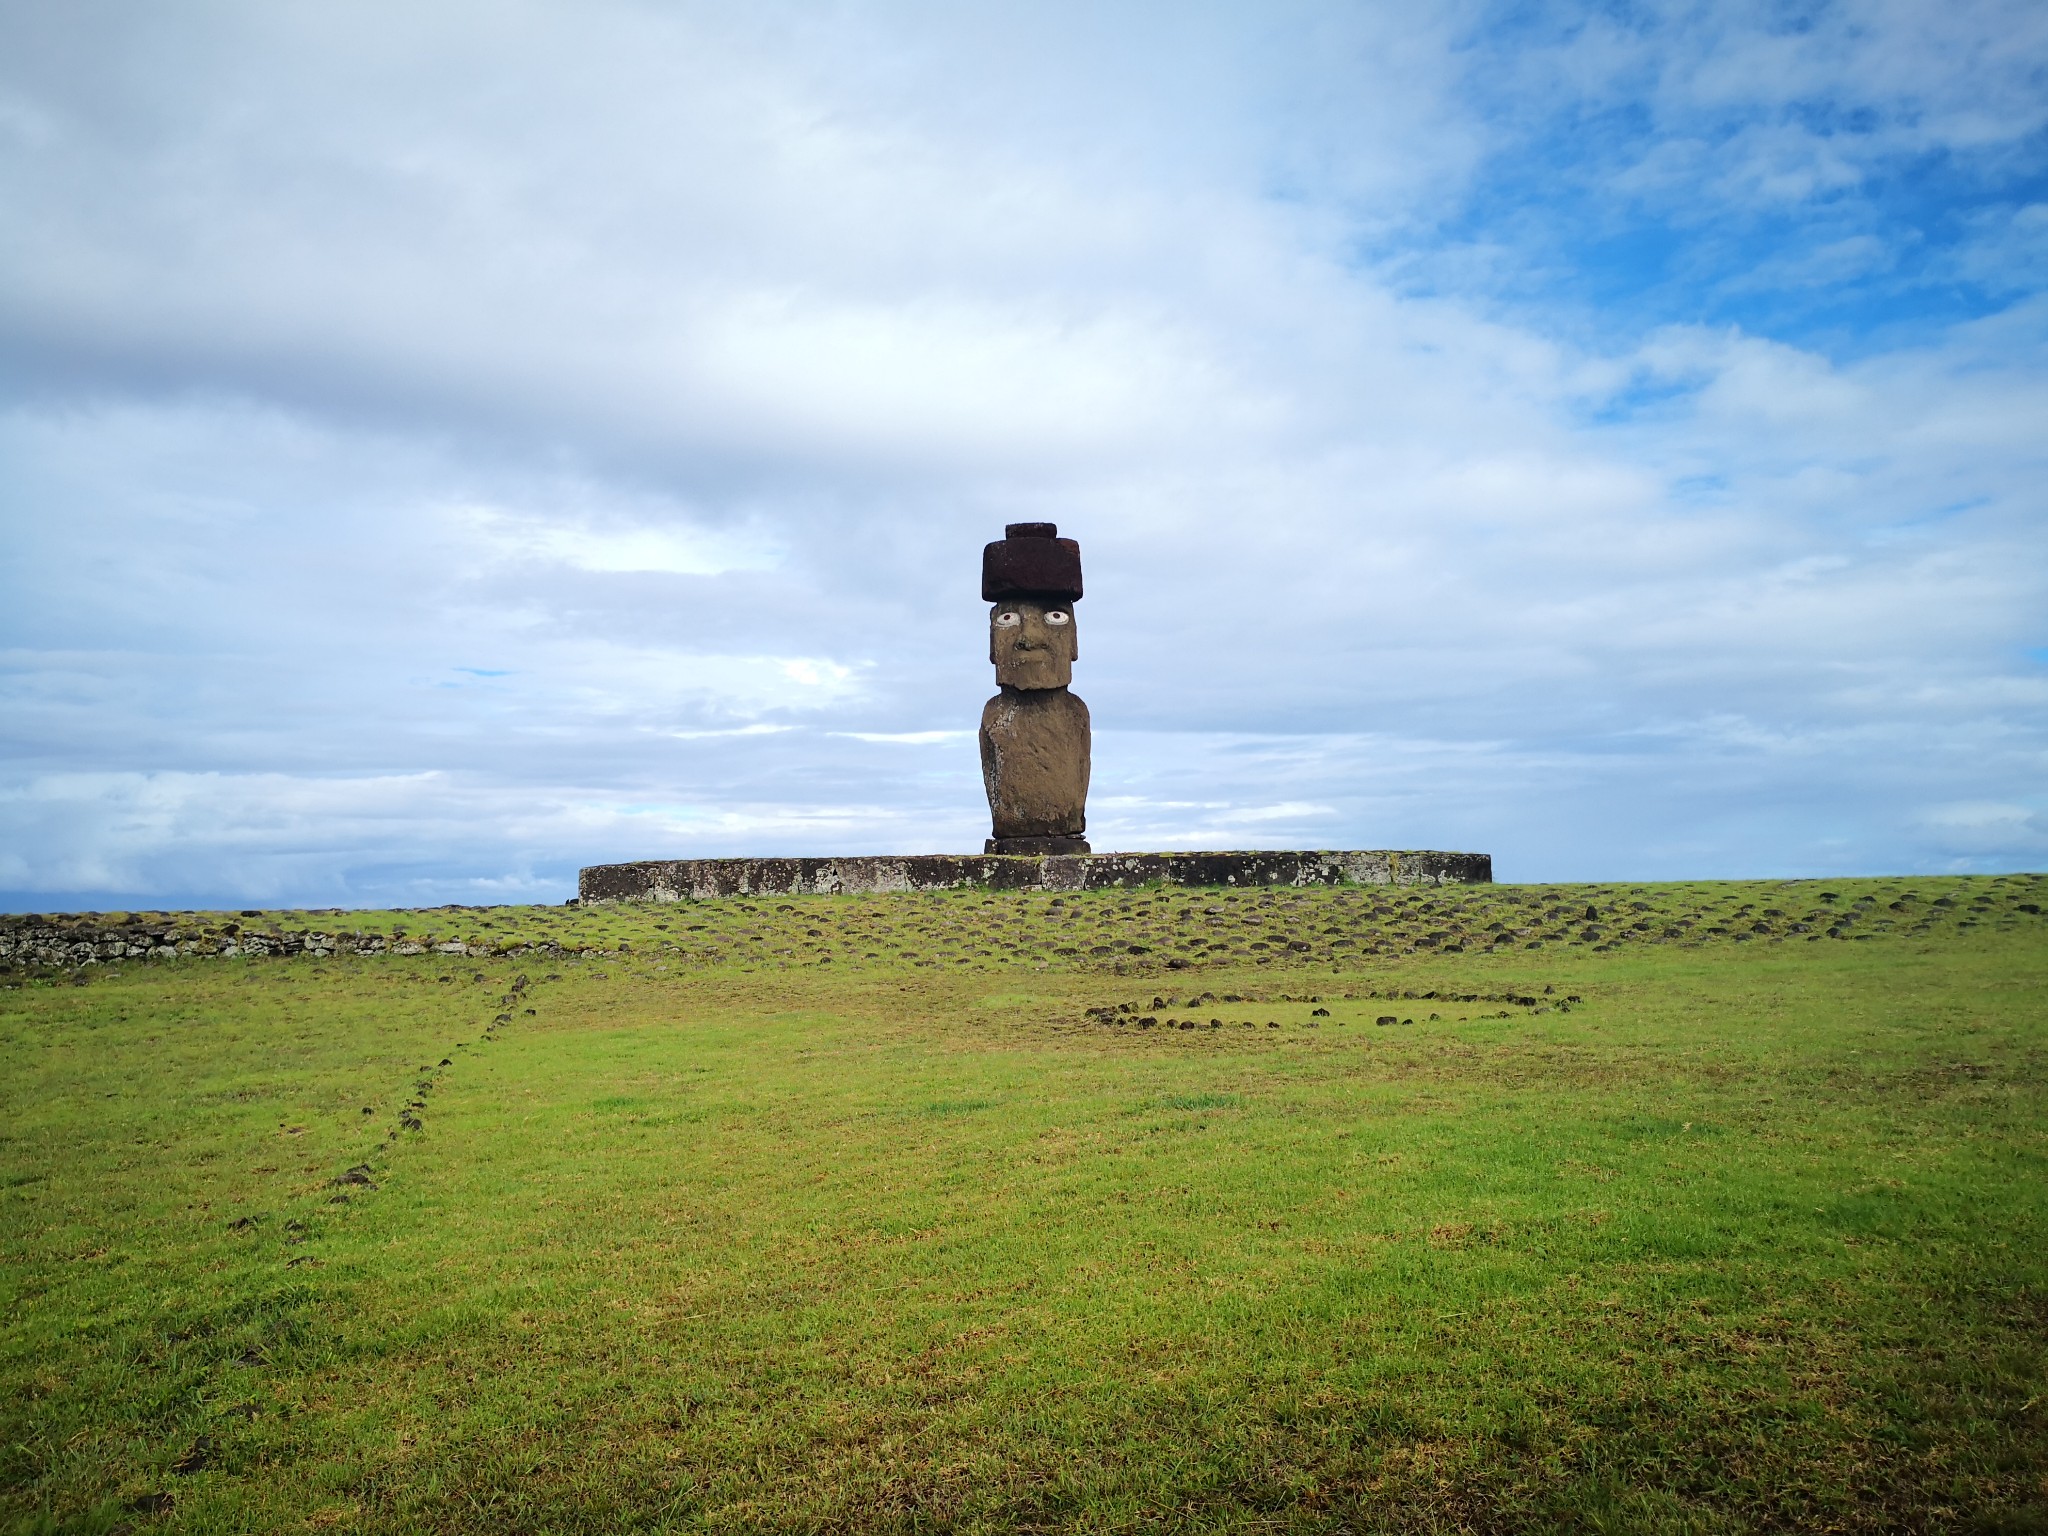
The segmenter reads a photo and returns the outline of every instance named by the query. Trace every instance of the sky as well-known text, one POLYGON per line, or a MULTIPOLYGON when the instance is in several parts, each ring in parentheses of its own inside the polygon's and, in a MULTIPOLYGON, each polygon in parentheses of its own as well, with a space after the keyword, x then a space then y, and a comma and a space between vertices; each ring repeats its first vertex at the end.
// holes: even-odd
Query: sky
POLYGON ((1010 521, 1055 521, 1084 551, 1076 678, 1096 724, 1089 830, 1095 848, 1430 848, 1489 852, 1508 882, 2041 870, 2048 858, 2048 16, 2039 0, 1521 4, 573 0, 0 2, 0 909, 558 902, 582 865, 652 857, 978 851, 988 827, 973 730, 992 687, 978 551, 1010 521))

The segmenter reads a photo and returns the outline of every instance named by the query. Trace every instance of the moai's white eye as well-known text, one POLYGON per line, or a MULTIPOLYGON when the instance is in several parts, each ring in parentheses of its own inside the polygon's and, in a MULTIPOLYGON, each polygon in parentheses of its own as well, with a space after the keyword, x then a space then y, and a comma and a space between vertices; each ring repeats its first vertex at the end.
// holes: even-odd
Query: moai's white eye
POLYGON ((995 627, 1017 627, 1021 622, 1019 614, 1013 611, 1005 611, 997 614, 994 619, 995 627))
POLYGON ((1045 621, 1051 626, 1062 626, 1070 623, 1070 616, 1067 612, 1059 610, 1050 610, 1045 615, 1045 621))

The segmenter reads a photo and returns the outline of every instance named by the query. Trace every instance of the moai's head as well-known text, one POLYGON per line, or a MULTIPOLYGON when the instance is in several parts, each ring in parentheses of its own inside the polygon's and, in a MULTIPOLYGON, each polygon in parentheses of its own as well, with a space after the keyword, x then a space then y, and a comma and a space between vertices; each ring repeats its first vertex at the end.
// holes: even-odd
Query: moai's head
POLYGON ((1053 689, 1071 685, 1073 662, 1079 657, 1073 611, 1062 601, 1049 602, 1022 598, 1001 600, 991 608, 990 660, 996 667, 998 684, 1023 689, 1053 689))
POLYGON ((1073 662, 1079 657, 1073 605, 1082 595, 1078 542, 1057 537, 1056 524, 1007 524, 1005 538, 985 546, 982 595, 991 604, 990 656, 1000 685, 1027 690, 1064 688, 1071 683, 1073 662))

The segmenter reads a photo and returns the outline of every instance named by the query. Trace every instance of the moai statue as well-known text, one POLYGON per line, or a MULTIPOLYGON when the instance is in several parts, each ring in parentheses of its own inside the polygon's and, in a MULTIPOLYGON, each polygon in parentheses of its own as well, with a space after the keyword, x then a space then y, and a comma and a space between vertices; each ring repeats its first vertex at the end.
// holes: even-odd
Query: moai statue
POLYGON ((1090 774, 1090 717, 1085 703, 1068 690, 1078 650, 1073 604, 1083 595, 1078 542, 1060 538, 1052 523, 1007 524, 1004 538, 984 547, 982 598, 992 603, 990 655, 1001 691, 984 707, 979 738, 985 784, 994 826, 985 851, 991 854, 1087 853, 1085 806, 1090 774))

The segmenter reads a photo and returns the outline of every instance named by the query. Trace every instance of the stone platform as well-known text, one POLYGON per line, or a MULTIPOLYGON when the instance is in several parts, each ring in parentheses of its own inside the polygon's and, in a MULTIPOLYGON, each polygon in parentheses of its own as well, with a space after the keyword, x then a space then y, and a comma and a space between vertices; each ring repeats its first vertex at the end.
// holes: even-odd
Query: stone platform
POLYGON ((960 889, 1076 891, 1143 886, 1149 884, 1238 888, 1332 885, 1420 885, 1492 883, 1491 855, 1458 852, 1377 850, 1124 853, 1030 856, 994 855, 916 855, 821 858, 749 858, 652 861, 586 867, 579 872, 580 902, 671 901, 752 895, 876 893, 960 889))

